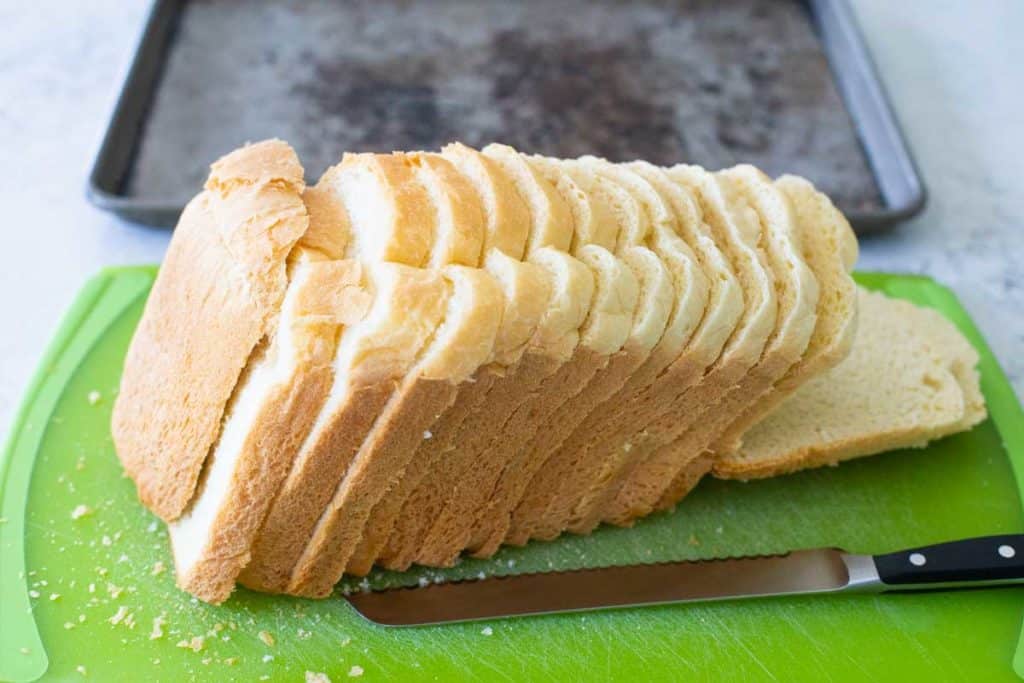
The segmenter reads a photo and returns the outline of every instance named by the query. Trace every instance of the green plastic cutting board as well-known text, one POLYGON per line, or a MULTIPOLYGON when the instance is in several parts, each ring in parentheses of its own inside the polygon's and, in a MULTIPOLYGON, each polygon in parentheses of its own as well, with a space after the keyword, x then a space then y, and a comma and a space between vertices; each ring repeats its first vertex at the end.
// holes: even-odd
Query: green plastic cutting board
MULTIPOLYGON (((167 538, 161 524, 140 506, 114 455, 107 424, 124 354, 155 272, 152 267, 107 270, 85 286, 46 355, 15 424, 0 469, 0 679, 26 680, 261 680, 303 681, 305 671, 326 672, 335 683, 362 669, 363 680, 785 680, 1015 680, 1012 663, 1020 625, 1024 588, 908 595, 815 597, 636 609, 398 630, 363 622, 341 597, 315 601, 263 596, 241 590, 223 607, 202 605, 174 588, 167 538)), ((673 513, 653 516, 630 530, 604 528, 587 538, 574 537, 504 551, 491 561, 468 561, 451 571, 372 576, 372 583, 416 582, 420 579, 754 553, 836 545, 852 551, 878 552, 965 536, 1024 531, 1015 473, 1024 472, 1024 420, 1017 400, 988 349, 951 293, 925 278, 866 274, 861 283, 942 311, 962 329, 982 353, 982 383, 992 418, 972 431, 916 451, 899 452, 787 477, 747 484, 707 480, 673 513)))

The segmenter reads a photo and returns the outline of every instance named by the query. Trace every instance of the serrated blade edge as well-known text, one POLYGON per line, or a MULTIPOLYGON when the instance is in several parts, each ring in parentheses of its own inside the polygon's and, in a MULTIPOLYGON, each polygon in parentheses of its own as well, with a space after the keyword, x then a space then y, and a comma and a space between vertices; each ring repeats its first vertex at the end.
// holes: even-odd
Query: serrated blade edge
POLYGON ((841 591, 849 585, 850 577, 842 551, 835 549, 799 550, 781 555, 620 566, 496 577, 348 595, 347 599, 362 616, 378 624, 393 626, 412 626, 527 615, 627 607, 645 605, 841 591))

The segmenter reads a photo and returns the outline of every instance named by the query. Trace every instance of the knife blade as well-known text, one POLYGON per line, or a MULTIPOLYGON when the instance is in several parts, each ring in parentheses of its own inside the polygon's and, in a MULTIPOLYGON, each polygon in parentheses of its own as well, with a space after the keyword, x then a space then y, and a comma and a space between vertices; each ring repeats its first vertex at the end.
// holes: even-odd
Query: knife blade
POLYGON ((1024 535, 1000 535, 948 542, 881 555, 857 555, 833 548, 801 550, 775 555, 618 566, 495 577, 357 593, 345 597, 367 620, 386 626, 416 626, 507 617, 679 603, 776 596, 985 586, 1024 583, 1024 535))

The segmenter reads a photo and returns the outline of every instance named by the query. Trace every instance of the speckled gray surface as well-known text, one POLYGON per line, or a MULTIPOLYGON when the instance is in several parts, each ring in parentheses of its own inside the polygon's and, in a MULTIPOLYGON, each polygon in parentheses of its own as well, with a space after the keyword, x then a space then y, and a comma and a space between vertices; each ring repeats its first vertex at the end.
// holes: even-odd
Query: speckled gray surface
POLYGON ((135 196, 186 201, 205 178, 208 160, 249 140, 276 135, 293 143, 311 178, 316 178, 346 150, 435 149, 455 139, 478 147, 497 140, 531 152, 564 157, 595 154, 620 161, 641 158, 661 165, 688 161, 719 169, 745 160, 775 175, 790 171, 810 178, 846 210, 878 207, 881 200, 852 125, 835 88, 805 7, 796 0, 646 0, 627 4, 616 0, 539 0, 509 3, 498 0, 438 0, 428 3, 365 0, 342 3, 278 0, 239 3, 228 0, 195 0, 183 9, 143 136, 127 191, 135 196))
MULTIPOLYGON (((1020 126, 1024 89, 1017 87, 1024 58, 1024 4, 1017 0, 990 0, 986 2, 855 0, 854 6, 932 195, 925 213, 893 232, 862 242, 861 268, 927 273, 952 287, 964 302, 1010 376, 1019 395, 1024 394, 1024 126, 1020 126)), ((31 3, 0 3, 0 159, 9 176, 0 186, 0 204, 5 210, 0 251, 7 257, 0 271, 0 313, 6 323, 0 330, 0 425, 7 426, 48 338, 83 281, 105 265, 159 261, 167 244, 167 233, 138 228, 91 207, 84 198, 85 179, 138 36, 147 1, 93 0, 87 3, 41 0, 31 3)))

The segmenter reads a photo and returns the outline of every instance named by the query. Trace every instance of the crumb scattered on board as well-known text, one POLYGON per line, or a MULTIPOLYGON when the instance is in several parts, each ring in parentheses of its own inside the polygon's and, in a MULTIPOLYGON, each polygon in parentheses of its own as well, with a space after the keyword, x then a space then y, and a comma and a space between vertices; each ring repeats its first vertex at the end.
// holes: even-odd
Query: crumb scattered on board
POLYGON ((201 636, 196 636, 188 640, 182 640, 177 643, 177 647, 185 649, 190 649, 194 652, 198 653, 205 647, 205 638, 201 636))
POLYGON ((161 614, 153 619, 151 632, 148 639, 153 640, 162 638, 164 634, 163 627, 165 623, 165 615, 161 614))

